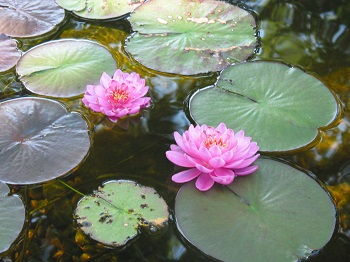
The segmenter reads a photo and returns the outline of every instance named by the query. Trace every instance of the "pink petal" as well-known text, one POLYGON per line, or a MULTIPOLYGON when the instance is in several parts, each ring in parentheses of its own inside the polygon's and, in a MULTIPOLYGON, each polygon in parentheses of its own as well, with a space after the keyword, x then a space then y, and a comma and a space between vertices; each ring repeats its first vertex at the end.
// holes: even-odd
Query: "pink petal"
POLYGON ((172 176, 172 181, 176 182, 177 183, 182 183, 187 182, 195 178, 201 174, 202 173, 198 170, 194 168, 187 170, 178 173, 172 176))
POLYGON ((106 89, 99 85, 95 86, 94 90, 97 96, 105 98, 106 94, 106 89))
POLYGON ((195 164, 195 167, 199 170, 204 173, 210 173, 214 170, 212 168, 208 168, 200 164, 195 164))
POLYGON ((201 191, 206 191, 210 189, 214 184, 214 180, 211 178, 209 174, 202 174, 204 173, 200 174, 196 181, 195 186, 196 184, 197 189, 199 189, 201 191))
POLYGON ((186 158, 184 153, 182 153, 174 151, 167 151, 166 153, 166 157, 173 163, 179 166, 186 167, 195 167, 195 165, 186 158))
POLYGON ((100 83, 103 87, 108 88, 109 86, 110 80, 111 82, 111 77, 106 73, 105 72, 102 75, 101 79, 100 77, 100 83))
POLYGON ((246 159, 238 159, 240 160, 229 162, 231 163, 227 163, 225 166, 225 168, 232 169, 240 166, 245 160, 246 159))
POLYGON ((211 177, 214 181, 220 184, 225 185, 231 184, 234 179, 234 175, 232 176, 222 176, 218 177, 212 176, 211 177))
POLYGON ((214 170, 212 175, 215 175, 217 177, 229 177, 227 176, 233 177, 235 176, 235 172, 234 172, 230 169, 223 168, 219 168, 214 170))
POLYGON ((249 166, 245 168, 235 170, 235 174, 239 176, 244 176, 250 174, 254 172, 258 169, 258 166, 254 165, 255 166, 249 166))
POLYGON ((235 167, 235 169, 239 169, 247 167, 251 165, 260 155, 261 154, 258 154, 250 158, 246 159, 239 165, 235 167))
POLYGON ((225 165, 226 162, 220 157, 215 157, 210 160, 209 161, 210 166, 214 168, 219 168, 225 165))

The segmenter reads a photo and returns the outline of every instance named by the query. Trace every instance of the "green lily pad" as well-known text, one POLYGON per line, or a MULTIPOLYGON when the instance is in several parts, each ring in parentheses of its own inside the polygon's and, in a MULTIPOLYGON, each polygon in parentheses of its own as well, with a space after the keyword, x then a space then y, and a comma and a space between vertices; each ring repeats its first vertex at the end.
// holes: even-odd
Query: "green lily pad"
POLYGON ((92 19, 107 19, 120 17, 125 15, 131 12, 145 1, 143 0, 103 0, 105 1, 97 0, 56 0, 56 3, 67 10, 71 11, 78 16, 85 18, 92 19))
POLYGON ((139 185, 132 181, 120 180, 106 182, 94 194, 85 197, 80 200, 75 211, 77 217, 77 221, 81 226, 82 230, 93 239, 108 246, 120 246, 124 245, 138 234, 139 227, 148 227, 152 233, 163 226, 168 222, 169 216, 167 205, 164 200, 160 197, 154 189, 139 185))
POLYGON ((9 189, 7 185, 0 182, 0 210, 1 214, 0 219, 0 253, 5 252, 11 245, 15 241, 22 229, 25 221, 25 208, 23 203, 19 197, 13 195, 9 195, 9 189))
POLYGON ((280 63, 259 61, 257 62, 249 62, 235 65, 223 70, 215 86, 200 90, 192 95, 189 104, 190 115, 197 123, 215 126, 222 122, 235 131, 244 130, 247 136, 251 136, 253 140, 257 142, 261 151, 288 151, 306 146, 316 139, 319 134, 319 128, 329 125, 336 120, 339 112, 338 103, 331 91, 321 82, 313 76, 308 74, 297 68, 292 68, 280 63))
POLYGON ((256 23, 254 18, 248 11, 222 1, 205 0, 199 1, 177 0, 153 0, 143 4, 132 13, 130 19, 133 29, 136 33, 131 36, 126 42, 126 50, 139 62, 149 68, 164 72, 186 75, 191 75, 221 70, 231 64, 245 60, 254 53, 254 49, 257 44, 255 36, 256 30, 256 23))
POLYGON ((21 51, 18 50, 16 40, 12 39, 8 37, 4 34, 0 34, 0 72, 3 72, 8 70, 15 66, 15 65, 21 56, 21 51))
POLYGON ((105 72, 111 76, 116 68, 116 63, 112 55, 107 48, 95 42, 87 40, 63 39, 49 42, 36 46, 25 53, 18 62, 17 67, 17 72, 24 86, 30 91, 37 94, 54 97, 72 97, 80 95, 85 92, 87 84, 95 85, 99 83, 102 73, 105 72))
POLYGON ((47 181, 69 173, 79 165, 88 153, 90 146, 90 140, 88 126, 86 122, 81 115, 75 112, 68 112, 66 108, 60 103, 49 99, 29 97, 8 100, 0 103, 0 181, 11 184, 32 184, 47 181))
POLYGON ((216 185, 207 192, 199 192, 193 183, 188 183, 181 187, 176 197, 175 204, 175 214, 178 228, 183 236, 191 243, 206 254, 219 260, 247 262, 267 261, 271 262, 296 261, 307 257, 315 250, 319 250, 332 238, 336 224, 336 210, 334 204, 329 195, 321 185, 315 179, 298 169, 277 161, 266 159, 260 159, 255 162, 259 167, 258 171, 246 177, 237 177, 231 185, 227 186, 216 185))
POLYGON ((0 33, 4 33, 7 35, 17 37, 31 37, 41 35, 53 30, 65 19, 65 11, 57 5, 53 0, 41 1, 43 0, 23 0, 19 1, 9 0, 0 0, 0 33))

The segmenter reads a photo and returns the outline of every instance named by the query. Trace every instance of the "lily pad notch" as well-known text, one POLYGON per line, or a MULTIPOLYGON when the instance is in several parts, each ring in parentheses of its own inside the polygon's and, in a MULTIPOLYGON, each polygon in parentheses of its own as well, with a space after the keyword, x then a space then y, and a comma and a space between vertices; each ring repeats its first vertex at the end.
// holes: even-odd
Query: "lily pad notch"
POLYGON ((73 170, 84 160, 88 153, 90 148, 90 141, 89 126, 83 117, 78 112, 69 112, 64 105, 56 101, 44 98, 32 97, 22 97, 5 101, 0 103, 0 142, 1 146, 0 151, 0 181, 10 184, 15 184, 19 185, 40 183, 46 181, 68 174, 73 170))
POLYGON ((163 229, 167 224, 169 217, 169 213, 167 205, 164 201, 153 188, 143 186, 128 180, 112 180, 105 183, 91 195, 83 197, 78 203, 75 212, 77 222, 85 233, 93 239, 105 245, 113 247, 117 247, 125 245, 128 241, 135 238, 139 233, 139 229, 144 227, 148 229, 147 232, 154 233, 163 229))
POLYGON ((83 94, 86 89, 86 84, 98 84, 101 74, 104 72, 111 75, 116 70, 117 64, 113 56, 108 49, 108 48, 96 42, 88 40, 76 39, 61 39, 44 43, 34 47, 26 52, 18 61, 16 69, 20 80, 29 91, 40 95, 52 97, 67 98, 74 97, 83 94))
POLYGON ((325 129, 336 124, 340 114, 339 102, 331 90, 315 77, 296 67, 290 67, 280 62, 255 61, 233 65, 223 70, 214 86, 199 90, 190 97, 188 106, 190 117, 197 123, 215 126, 222 122, 235 131, 244 130, 246 134, 259 144, 260 151, 275 152, 290 151, 308 146, 320 136, 320 129, 325 129))
POLYGON ((233 183, 227 186, 216 185, 210 190, 204 193, 196 190, 194 183, 188 183, 181 187, 175 199, 175 214, 177 226, 184 238, 201 251, 213 258, 224 261, 230 261, 251 262, 267 261, 276 262, 283 262, 298 261, 313 255, 330 241, 338 229, 336 208, 330 195, 316 178, 286 163, 269 159, 260 159, 255 162, 260 167, 255 173, 245 177, 237 177, 233 183))
POLYGON ((135 33, 126 40, 125 48, 133 57, 137 61, 148 68, 162 72, 175 74, 192 75, 219 71, 231 64, 244 61, 254 54, 257 43, 257 30, 254 16, 246 10, 222 1, 204 0, 199 1, 179 0, 153 0, 144 3, 132 13, 129 20, 135 33))

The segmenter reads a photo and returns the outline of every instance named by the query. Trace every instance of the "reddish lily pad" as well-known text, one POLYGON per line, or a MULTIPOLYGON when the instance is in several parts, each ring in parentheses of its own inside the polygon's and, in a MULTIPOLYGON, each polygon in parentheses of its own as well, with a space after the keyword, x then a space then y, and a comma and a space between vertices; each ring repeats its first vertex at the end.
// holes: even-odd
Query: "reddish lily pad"
POLYGON ((19 37, 31 37, 41 35, 53 30, 65 19, 65 11, 57 5, 53 0, 0 0, 0 32, 4 33, 10 36, 19 37))
POLYGON ((87 122, 77 112, 68 112, 65 106, 58 102, 49 99, 29 97, 25 97, 8 100, 0 103, 0 174, 0 181, 11 184, 30 184, 43 182, 69 173, 79 165, 88 153, 90 146, 90 140, 87 122))
POLYGON ((21 51, 18 50, 16 41, 8 37, 4 34, 0 34, 0 72, 6 71, 10 69, 15 66, 15 65, 21 56, 21 51))
POLYGON ((254 17, 247 11, 239 7, 222 1, 204 0, 199 1, 177 0, 153 0, 145 3, 132 13, 130 19, 133 29, 136 33, 131 36, 126 43, 126 50, 139 62, 149 68, 164 72, 186 75, 191 75, 221 70, 231 64, 245 60, 252 55, 257 44, 256 33, 256 23, 254 17))
POLYGON ((25 221, 25 208, 23 203, 21 199, 17 196, 13 195, 9 195, 9 189, 7 185, 1 182, 0 183, 0 210, 1 214, 0 219, 0 254, 8 249, 18 236, 22 229, 25 221))

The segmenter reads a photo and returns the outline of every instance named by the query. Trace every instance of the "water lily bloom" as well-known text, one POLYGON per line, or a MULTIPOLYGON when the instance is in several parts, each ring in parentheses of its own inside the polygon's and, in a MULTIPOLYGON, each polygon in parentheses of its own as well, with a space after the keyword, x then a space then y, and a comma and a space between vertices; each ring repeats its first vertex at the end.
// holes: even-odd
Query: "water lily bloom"
POLYGON ((100 80, 100 85, 87 85, 87 89, 83 98, 82 101, 86 106, 96 112, 100 112, 106 115, 111 121, 115 122, 124 116, 137 114, 141 109, 150 106, 150 97, 144 97, 148 91, 148 86, 145 85, 145 79, 141 79, 139 75, 134 72, 130 73, 125 73, 118 69, 114 74, 112 78, 106 73, 104 72, 100 80))
POLYGON ((215 182, 224 185, 228 185, 234 180, 235 176, 242 176, 250 174, 257 170, 258 166, 251 164, 261 155, 257 154, 259 148, 255 142, 251 142, 251 137, 244 137, 244 131, 240 131, 235 134, 233 130, 226 127, 225 123, 220 123, 217 128, 206 126, 208 125, 196 126, 190 125, 189 129, 181 136, 178 132, 174 132, 174 137, 177 144, 172 144, 169 151, 166 152, 166 156, 170 161, 179 166, 189 168, 172 176, 173 181, 179 183, 183 183, 197 178, 195 185, 200 191, 205 191, 211 188, 215 182))

